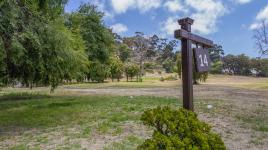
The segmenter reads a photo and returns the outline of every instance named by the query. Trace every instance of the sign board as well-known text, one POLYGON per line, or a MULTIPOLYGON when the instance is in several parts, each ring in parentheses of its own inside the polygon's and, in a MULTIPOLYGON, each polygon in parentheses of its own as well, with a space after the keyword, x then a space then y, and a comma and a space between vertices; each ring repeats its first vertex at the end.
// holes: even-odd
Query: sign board
POLYGON ((210 70, 211 64, 211 63, 208 50, 207 49, 199 48, 194 48, 194 55, 195 61, 196 71, 199 72, 206 72, 210 70))

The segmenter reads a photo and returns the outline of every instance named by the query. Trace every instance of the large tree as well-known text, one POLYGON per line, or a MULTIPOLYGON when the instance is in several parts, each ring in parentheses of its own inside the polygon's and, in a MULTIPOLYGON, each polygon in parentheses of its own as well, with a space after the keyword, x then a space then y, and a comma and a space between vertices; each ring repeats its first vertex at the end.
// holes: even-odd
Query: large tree
POLYGON ((2 55, 0 59, 2 59, 1 70, 1 79, 5 85, 12 83, 19 82, 26 86, 32 87, 34 85, 51 85, 52 90, 60 83, 66 80, 76 79, 78 74, 81 75, 85 64, 85 58, 83 46, 76 47, 79 45, 83 45, 83 43, 78 42, 77 37, 72 34, 64 25, 64 20, 62 17, 63 12, 66 1, 62 0, 43 0, 27 1, 5 0, 0 5, 0 14, 3 14, 0 19, 0 36, 2 48, 0 48, 2 55))
POLYGON ((256 47, 258 48, 260 54, 263 55, 268 55, 268 23, 264 21, 262 21, 261 25, 256 29, 255 30, 254 38, 256 43, 256 47))
POLYGON ((106 77, 107 79, 109 70, 104 70, 109 68, 109 59, 114 50, 114 43, 115 43, 113 35, 111 31, 105 27, 102 19, 103 17, 103 13, 98 11, 96 6, 88 4, 84 4, 80 6, 79 11, 71 13, 68 17, 67 26, 73 31, 81 34, 85 44, 86 53, 88 57, 88 60, 91 64, 89 70, 87 74, 88 79, 94 81, 103 82, 106 77))

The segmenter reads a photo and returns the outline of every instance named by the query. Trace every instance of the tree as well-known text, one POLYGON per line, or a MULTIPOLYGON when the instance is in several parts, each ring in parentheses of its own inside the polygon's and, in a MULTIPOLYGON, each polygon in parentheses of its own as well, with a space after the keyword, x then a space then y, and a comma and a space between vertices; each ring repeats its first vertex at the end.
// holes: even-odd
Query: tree
POLYGON ((133 77, 137 76, 137 82, 139 80, 138 77, 140 70, 139 71, 139 66, 135 64, 131 63, 128 63, 124 66, 125 70, 125 74, 127 78, 127 83, 129 80, 129 76, 132 82, 133 77))
POLYGON ((127 60, 130 56, 131 50, 126 44, 119 44, 117 47, 117 52, 119 57, 122 62, 126 62, 127 60))
POLYGON ((208 49, 210 56, 210 58, 212 63, 217 63, 215 62, 221 61, 224 55, 224 51, 221 45, 214 44, 214 45, 213 47, 208 49))
POLYGON ((210 73, 215 74, 221 74, 223 69, 223 62, 221 61, 216 61, 218 62, 214 62, 211 67, 210 73))
POLYGON ((182 63, 181 52, 179 52, 178 54, 177 52, 176 63, 177 68, 177 72, 178 74, 180 79, 182 76, 182 63))
POLYGON ((251 75, 250 58, 244 54, 238 55, 236 56, 232 55, 228 54, 230 55, 225 56, 223 60, 224 64, 223 65, 223 69, 228 72, 232 74, 239 75, 251 75))
POLYGON ((123 39, 124 43, 129 46, 132 50, 132 55, 131 53, 132 58, 132 62, 139 64, 139 77, 138 75, 139 81, 142 81, 141 78, 144 73, 144 63, 146 60, 150 60, 154 54, 154 50, 152 44, 152 39, 151 37, 147 37, 141 32, 136 32, 134 37, 130 37, 126 38, 123 39))
POLYGON ((94 82, 103 83, 106 78, 110 76, 110 70, 109 66, 98 61, 93 61, 92 63, 91 61, 89 68, 88 79, 89 79, 94 82))
POLYGON ((112 80, 113 81, 115 79, 117 79, 118 83, 120 80, 120 78, 122 78, 123 71, 124 67, 123 69, 123 64, 121 60, 120 59, 116 57, 112 57, 110 60, 109 64, 110 66, 110 72, 112 80))
POLYGON ((256 75, 262 77, 267 77, 268 75, 268 59, 266 58, 263 59, 259 58, 252 58, 250 64, 251 62, 251 66, 252 70, 256 71, 256 75))
POLYGON ((78 11, 71 14, 67 22, 67 26, 72 30, 77 32, 82 35, 82 39, 84 40, 85 45, 85 49, 90 65, 89 71, 87 76, 89 80, 103 82, 106 77, 108 77, 107 74, 109 71, 109 59, 112 54, 114 50, 114 37, 111 31, 105 27, 102 20, 103 16, 102 12, 97 11, 97 7, 89 4, 84 4, 80 6, 78 11), (101 77, 97 77, 98 74, 101 77))
POLYGON ((1 74, 2 81, 7 85, 8 84, 19 82, 28 87, 32 87, 34 85, 51 85, 51 91, 53 91, 58 84, 67 80, 76 79, 78 75, 81 76, 86 65, 84 60, 85 58, 83 46, 78 46, 84 43, 78 42, 77 37, 72 34, 64 25, 64 19, 62 18, 63 8, 67 1, 61 0, 38 0, 31 2, 26 1, 4 0, 0 6, 0 14, 4 14, 0 19, 0 36, 3 54, 2 58, 4 70, 1 74))
POLYGON ((255 32, 253 37, 255 40, 256 47, 258 48, 260 54, 263 55, 267 55, 268 53, 268 23, 264 21, 262 21, 261 25, 257 29, 256 28, 254 32, 255 32))

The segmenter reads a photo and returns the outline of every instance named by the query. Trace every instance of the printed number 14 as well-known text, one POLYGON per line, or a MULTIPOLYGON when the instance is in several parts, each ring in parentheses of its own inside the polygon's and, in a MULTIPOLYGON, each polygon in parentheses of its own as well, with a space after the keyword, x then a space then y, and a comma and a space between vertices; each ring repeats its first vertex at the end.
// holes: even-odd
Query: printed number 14
POLYGON ((210 65, 208 63, 207 56, 205 55, 202 56, 200 53, 199 58, 201 63, 200 66, 202 67, 210 65))

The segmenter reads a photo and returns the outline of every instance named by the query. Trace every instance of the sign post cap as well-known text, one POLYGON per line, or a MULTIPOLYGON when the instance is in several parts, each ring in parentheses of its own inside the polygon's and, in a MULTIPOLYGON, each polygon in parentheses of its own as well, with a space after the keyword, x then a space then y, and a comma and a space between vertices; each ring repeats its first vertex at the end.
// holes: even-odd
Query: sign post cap
POLYGON ((194 21, 194 20, 188 17, 181 19, 178 20, 179 25, 183 25, 187 24, 192 25, 194 21))

